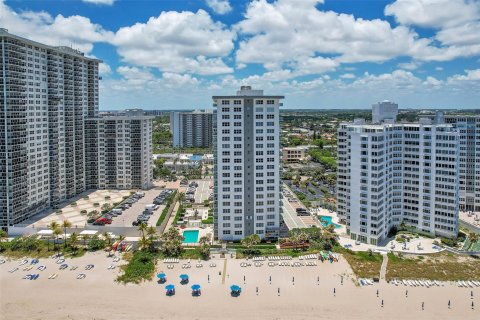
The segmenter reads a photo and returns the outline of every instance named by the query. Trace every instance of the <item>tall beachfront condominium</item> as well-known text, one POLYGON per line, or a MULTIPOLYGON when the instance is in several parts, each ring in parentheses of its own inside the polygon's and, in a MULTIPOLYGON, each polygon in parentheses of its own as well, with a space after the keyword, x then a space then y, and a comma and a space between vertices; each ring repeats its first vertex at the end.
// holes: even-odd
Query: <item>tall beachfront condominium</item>
POLYGON ((152 185, 152 122, 153 116, 145 116, 143 110, 133 108, 120 114, 86 119, 85 124, 85 136, 86 144, 85 148, 86 158, 86 177, 87 189, 149 189, 152 185))
POLYGON ((281 194, 279 132, 279 109, 283 96, 267 96, 263 94, 263 90, 253 90, 248 86, 242 86, 236 95, 213 96, 213 104, 216 109, 214 113, 214 155, 215 159, 214 182, 214 225, 215 237, 222 240, 239 240, 249 235, 256 234, 262 238, 273 239, 278 237, 281 214, 281 194))
POLYGON ((85 57, 82 52, 66 47, 52 47, 10 34, 6 29, 0 29, 0 36, 2 75, 0 79, 2 109, 0 123, 1 132, 0 143, 0 227, 20 222, 52 205, 85 191, 84 117, 88 116, 95 117, 98 111, 98 68, 99 60, 85 57))
MULTIPOLYGON (((109 153, 104 157, 95 155, 85 149, 86 118, 98 118, 99 98, 98 83, 99 79, 98 70, 99 60, 85 57, 83 53, 67 47, 53 47, 10 34, 6 29, 0 29, 1 70, 0 85, 1 94, 0 131, 0 228, 17 224, 90 188, 90 171, 86 176, 87 165, 98 160, 98 167, 110 172, 116 164, 111 159, 109 153)), ((132 166, 136 165, 134 156, 131 156, 132 166)), ((131 144, 138 148, 137 142, 131 140, 131 144)), ((130 124, 132 132, 137 125, 130 124)), ((121 148, 117 143, 116 147, 119 152, 121 148)), ((99 150, 106 153, 110 150, 99 150)))
POLYGON ((212 146, 212 117, 213 115, 211 111, 205 110, 203 111, 197 110, 192 112, 171 112, 170 117, 170 126, 173 137, 173 147, 185 148, 186 147, 207 148, 212 146))
POLYGON ((361 119, 357 119, 352 123, 341 123, 338 132, 337 206, 339 217, 347 223, 347 232, 352 239, 371 244, 382 244, 392 227, 404 225, 429 234, 455 238, 458 232, 459 163, 459 134, 453 125, 421 118, 418 123, 396 123, 392 115, 397 113, 389 107, 385 111, 377 110, 376 123, 366 123, 361 119))
POLYGON ((460 176, 459 180, 460 184, 460 210, 467 211, 473 211, 480 212, 480 116, 445 115, 444 118, 446 123, 452 124, 456 128, 459 133, 460 139, 460 176))

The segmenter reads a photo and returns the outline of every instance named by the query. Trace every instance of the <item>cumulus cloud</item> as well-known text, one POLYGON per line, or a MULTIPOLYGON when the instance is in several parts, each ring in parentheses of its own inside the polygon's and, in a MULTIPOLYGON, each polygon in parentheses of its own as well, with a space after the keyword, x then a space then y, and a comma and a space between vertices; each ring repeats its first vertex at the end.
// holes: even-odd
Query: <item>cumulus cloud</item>
POLYGON ((99 73, 102 75, 111 74, 112 72, 111 68, 107 63, 103 62, 99 64, 99 73))
MULTIPOLYGON (((247 38, 239 42, 239 48, 236 53, 237 63, 261 63, 268 69, 275 69, 285 64, 299 66, 313 74, 322 72, 322 70, 317 71, 315 61, 331 62, 329 70, 341 63, 374 62, 381 62, 402 56, 408 56, 422 60, 448 60, 465 53, 459 49, 453 48, 449 50, 432 46, 432 39, 422 38, 411 28, 404 26, 393 27, 386 21, 379 19, 367 20, 348 14, 341 14, 331 11, 321 11, 316 7, 324 1, 312 0, 279 0, 272 2, 264 0, 257 0, 250 3, 245 14, 245 18, 236 25, 235 29, 247 38)), ((472 49, 468 54, 474 54, 472 49)))
POLYGON ((480 5, 477 1, 465 0, 397 0, 393 3, 386 6, 385 11, 386 15, 394 16, 397 21, 401 24, 435 28, 440 28, 456 26, 479 19, 480 15, 480 5))
POLYGON ((206 0, 206 2, 207 6, 211 8, 216 14, 223 15, 228 13, 232 11, 232 8, 229 1, 227 0, 206 0))
POLYGON ((340 75, 340 78, 343 79, 354 79, 355 77, 355 75, 351 73, 347 73, 340 75))
POLYGON ((82 0, 82 2, 90 3, 98 5, 107 5, 109 6, 113 5, 116 0, 82 0))
POLYGON ((119 54, 124 61, 140 66, 156 67, 165 72, 182 73, 192 73, 205 75, 229 73, 234 70, 225 64, 222 58, 228 55, 234 47, 235 33, 230 30, 222 23, 213 21, 207 12, 200 10, 195 13, 186 11, 182 12, 163 12, 157 17, 152 17, 145 23, 137 23, 131 26, 120 28, 116 33, 112 42, 117 48, 119 54))
POLYGON ((465 72, 467 74, 462 75, 458 75, 458 74, 448 78, 447 81, 451 82, 454 81, 480 81, 480 69, 468 70, 469 69, 465 70, 465 72))
POLYGON ((39 42, 55 46, 62 45, 71 46, 88 54, 93 48, 94 43, 107 41, 111 38, 112 33, 106 30, 101 26, 92 22, 89 18, 77 15, 66 17, 60 14, 55 17, 46 12, 41 11, 37 12, 32 11, 16 12, 6 5, 3 0, 0 0, 0 20, 3 26, 9 28, 9 31, 17 35, 36 40, 39 42))

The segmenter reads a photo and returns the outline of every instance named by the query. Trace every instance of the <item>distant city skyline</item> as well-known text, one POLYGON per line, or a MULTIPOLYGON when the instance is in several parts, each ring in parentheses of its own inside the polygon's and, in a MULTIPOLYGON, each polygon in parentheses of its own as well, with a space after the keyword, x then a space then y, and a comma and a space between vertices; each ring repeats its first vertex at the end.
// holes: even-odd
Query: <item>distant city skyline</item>
POLYGON ((400 108, 459 109, 480 109, 480 0, 380 0, 376 1, 294 0, 259 1, 237 0, 156 1, 103 0, 63 1, 20 1, 0 0, 0 27, 9 29, 10 33, 48 44, 70 46, 105 62, 100 65, 100 110, 104 111, 135 107, 146 109, 179 109, 211 108, 211 96, 234 90, 243 84, 264 88, 266 94, 285 94, 284 109, 368 109, 372 103, 386 99, 397 102, 400 108))

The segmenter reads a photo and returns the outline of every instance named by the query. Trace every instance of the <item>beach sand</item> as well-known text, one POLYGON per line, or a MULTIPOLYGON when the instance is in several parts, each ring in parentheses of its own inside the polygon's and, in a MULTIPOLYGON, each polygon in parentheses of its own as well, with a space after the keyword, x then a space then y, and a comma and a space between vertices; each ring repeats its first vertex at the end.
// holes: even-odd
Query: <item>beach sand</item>
POLYGON ((176 319, 370 319, 480 319, 480 288, 459 288, 452 284, 434 288, 414 287, 397 287, 391 284, 381 283, 366 287, 357 287, 352 280, 352 270, 342 258, 338 263, 319 262, 317 267, 269 267, 266 262, 262 267, 240 267, 241 260, 216 258, 203 263, 203 268, 196 268, 193 260, 191 269, 181 269, 182 262, 173 269, 167 269, 163 262, 158 263, 157 272, 164 271, 168 279, 166 284, 175 283, 176 294, 170 298, 165 295, 164 285, 158 284, 155 280, 137 285, 131 284, 125 285, 114 282, 119 270, 106 270, 113 260, 102 253, 88 253, 82 258, 67 259, 66 264, 80 266, 76 271, 60 270, 54 259, 41 259, 39 264, 47 265, 46 271, 22 271, 23 266, 13 273, 7 271, 19 265, 19 260, 11 260, 0 266, 0 316, 2 320, 17 319, 176 319), (241 285, 243 291, 239 297, 231 297, 229 288, 233 284, 241 285), (201 284, 203 294, 199 297, 191 297, 191 284, 201 284), (180 285, 178 276, 186 272, 190 277, 189 285, 180 285), (23 276, 30 273, 40 273, 40 278, 34 281, 22 280, 23 276), (52 272, 60 275, 54 281, 47 278, 52 272), (82 281, 75 278, 80 272, 88 275, 82 281), (90 263, 95 265, 94 269, 85 272, 84 267, 90 263), (471 301, 475 302, 475 310, 471 309, 471 301), (208 267, 212 262, 217 264, 215 268, 208 267), (474 299, 469 298, 472 290, 474 294, 474 299), (425 302, 425 311, 420 307, 425 302), (408 299, 404 294, 408 288, 408 299), (447 305, 451 299, 451 310, 447 305), (341 285, 341 275, 345 279, 341 285), (380 297, 375 294, 378 288, 380 297), (269 276, 273 279, 270 285, 269 276))

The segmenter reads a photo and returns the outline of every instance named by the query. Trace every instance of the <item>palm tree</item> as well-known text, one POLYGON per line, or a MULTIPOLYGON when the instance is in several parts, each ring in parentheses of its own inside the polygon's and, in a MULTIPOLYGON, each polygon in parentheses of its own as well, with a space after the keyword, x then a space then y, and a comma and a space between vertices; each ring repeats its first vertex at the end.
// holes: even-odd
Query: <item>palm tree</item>
MULTIPOLYGON (((59 224, 57 222, 53 221, 47 226, 52 230, 53 233, 56 231, 54 230, 59 228, 59 224)), ((56 242, 55 240, 55 236, 54 238, 54 250, 55 248, 56 242)))
POLYGON ((80 237, 82 237, 84 247, 86 246, 86 242, 89 238, 89 235, 88 234, 84 234, 80 237))
POLYGON ((146 230, 146 235, 147 235, 150 242, 150 250, 153 250, 154 242, 158 239, 157 232, 156 228, 152 226, 149 226, 146 230))
POLYGON ((470 244, 469 248, 475 244, 479 239, 479 235, 478 234, 474 232, 470 232, 468 235, 468 237, 470 240, 470 244))
POLYGON ((126 237, 123 235, 119 235, 118 238, 118 239, 121 243, 124 239, 125 240, 126 237))
POLYGON ((151 241, 144 235, 142 235, 139 240, 140 251, 150 247, 151 241))
POLYGON ((66 220, 65 220, 62 222, 62 226, 64 230, 64 249, 66 246, 66 231, 68 227, 69 229, 72 225, 72 223, 70 221, 66 220))
POLYGON ((138 227, 138 232, 139 230, 142 234, 142 236, 145 236, 145 232, 147 228, 147 224, 145 222, 141 222, 143 223, 140 223, 138 227))
POLYGON ((250 249, 257 244, 260 243, 261 239, 260 239, 259 235, 255 234, 251 234, 253 235, 248 236, 241 240, 241 244, 244 246, 248 249, 250 249))
POLYGON ((56 244, 56 241, 58 238, 62 233, 62 231, 60 227, 58 227, 53 230, 54 240, 54 248, 56 244))
POLYGON ((111 245, 111 236, 108 232, 104 232, 104 234, 103 235, 109 246, 111 245))
POLYGON ((200 253, 205 259, 209 257, 210 251, 210 242, 208 237, 206 236, 202 236, 199 240, 200 249, 200 253))
POLYGON ((78 236, 74 231, 71 235, 69 240, 70 246, 75 253, 77 250, 78 236))

